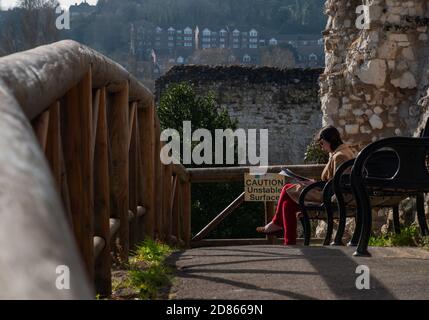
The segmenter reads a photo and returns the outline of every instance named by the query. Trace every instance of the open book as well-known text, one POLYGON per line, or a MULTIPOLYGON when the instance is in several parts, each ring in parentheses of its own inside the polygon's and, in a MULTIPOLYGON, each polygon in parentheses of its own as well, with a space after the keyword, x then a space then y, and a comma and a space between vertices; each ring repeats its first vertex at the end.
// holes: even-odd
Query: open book
POLYGON ((290 169, 286 168, 282 168, 282 171, 278 174, 285 176, 294 180, 298 182, 308 182, 312 181, 311 179, 304 177, 298 175, 291 171, 290 169))

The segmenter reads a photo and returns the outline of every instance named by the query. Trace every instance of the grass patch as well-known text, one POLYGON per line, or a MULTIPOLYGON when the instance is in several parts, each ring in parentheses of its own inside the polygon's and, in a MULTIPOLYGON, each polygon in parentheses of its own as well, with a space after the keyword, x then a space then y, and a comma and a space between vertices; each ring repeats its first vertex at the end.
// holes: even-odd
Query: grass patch
POLYGON ((369 241, 369 246, 380 247, 416 247, 423 246, 421 247, 429 246, 429 241, 428 237, 422 237, 418 228, 414 226, 410 226, 402 229, 400 234, 390 233, 386 235, 375 237, 371 237, 369 241))
POLYGON ((130 258, 128 264, 122 267, 123 270, 118 271, 112 282, 113 299, 130 299, 153 300, 162 298, 166 298, 163 294, 162 290, 172 284, 173 276, 173 269, 165 264, 165 259, 175 250, 168 245, 152 240, 145 240, 142 244, 138 245, 136 250, 130 258))

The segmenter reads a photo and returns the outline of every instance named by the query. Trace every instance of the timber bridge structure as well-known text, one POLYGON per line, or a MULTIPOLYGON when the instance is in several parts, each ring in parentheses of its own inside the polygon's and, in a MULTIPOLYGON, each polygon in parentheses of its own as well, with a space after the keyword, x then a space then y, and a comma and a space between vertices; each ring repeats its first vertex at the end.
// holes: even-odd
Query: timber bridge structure
MULTIPOLYGON (((0 58, 0 243, 3 247, 0 251, 0 298, 25 299, 93 299, 97 293, 108 297, 112 289, 111 276, 112 250, 125 262, 136 244, 146 238, 158 239, 187 248, 232 245, 271 245, 273 238, 238 240, 205 240, 206 235, 245 200, 242 194, 192 239, 191 232, 191 184, 229 181, 241 181, 248 168, 198 169, 188 170, 180 165, 163 165, 160 160, 160 126, 152 93, 120 65, 91 49, 74 41, 67 40, 0 58), (60 291, 56 285, 57 271, 62 265, 70 269, 70 288, 60 291)), ((320 176, 321 166, 298 166, 294 169, 300 174, 312 177, 320 176)), ((274 204, 266 204, 266 220, 273 216, 274 204)), ((248 255, 256 257, 258 250, 252 253, 249 248, 248 255)), ((279 167, 270 167, 271 171, 278 172, 279 167)), ((270 255, 270 249, 264 249, 264 254, 270 255)), ((309 296, 294 294, 295 298, 309 296)))

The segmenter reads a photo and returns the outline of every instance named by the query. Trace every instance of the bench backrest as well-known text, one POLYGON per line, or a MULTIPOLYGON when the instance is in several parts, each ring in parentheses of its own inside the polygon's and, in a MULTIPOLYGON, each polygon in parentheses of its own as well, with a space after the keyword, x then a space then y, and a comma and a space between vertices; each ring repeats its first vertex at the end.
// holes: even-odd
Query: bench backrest
POLYGON ((394 188, 425 190, 429 190, 429 172, 427 166, 427 160, 429 152, 429 138, 417 138, 395 137, 381 140, 369 145, 361 151, 356 159, 352 172, 352 181, 356 182, 360 181, 366 185, 371 186, 389 187, 394 188))

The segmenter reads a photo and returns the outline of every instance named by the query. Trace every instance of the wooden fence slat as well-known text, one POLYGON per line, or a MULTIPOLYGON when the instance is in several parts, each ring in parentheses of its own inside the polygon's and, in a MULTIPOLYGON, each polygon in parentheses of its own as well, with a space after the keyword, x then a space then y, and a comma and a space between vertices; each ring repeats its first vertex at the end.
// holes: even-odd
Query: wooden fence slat
POLYGON ((130 249, 134 250, 137 243, 138 232, 137 228, 138 224, 137 209, 138 204, 137 202, 138 164, 137 141, 137 120, 135 116, 136 112, 136 103, 132 103, 130 109, 130 124, 129 151, 129 209, 135 214, 135 218, 130 222, 129 229, 129 233, 130 249))
POLYGON ((113 94, 111 104, 108 109, 108 122, 110 146, 110 183, 111 205, 111 217, 120 219, 119 244, 119 253, 122 261, 127 261, 129 253, 129 227, 128 218, 129 202, 128 198, 129 180, 129 156, 128 152, 129 120, 129 88, 127 82, 123 89, 113 94))
MULTIPOLYGON (((106 93, 104 88, 100 89, 97 89, 93 97, 92 119, 92 131, 91 152, 91 159, 95 159, 94 158, 95 147, 97 134, 99 115, 100 103, 102 103, 101 99, 102 99, 101 95, 103 94, 102 90, 104 90, 104 96, 106 93)), ((104 97, 104 104, 105 102, 105 95, 104 97)))
POLYGON ((158 156, 156 150, 159 137, 155 133, 155 107, 153 103, 140 109, 137 111, 138 123, 138 128, 140 145, 141 171, 140 175, 142 180, 142 189, 138 196, 142 196, 141 203, 146 207, 146 213, 142 221, 142 228, 145 236, 153 239, 155 235, 157 208, 156 199, 156 190, 155 183, 159 184, 157 164, 157 159, 159 159, 159 153, 158 156))
POLYGON ((176 236, 177 242, 180 238, 180 206, 181 196, 180 198, 181 192, 181 182, 179 177, 175 175, 174 179, 172 197, 172 205, 173 203, 172 212, 172 234, 175 238, 176 236))
POLYGON ((60 109, 60 105, 57 100, 49 109, 49 125, 46 146, 46 156, 50 165, 54 178, 56 182, 58 191, 61 192, 61 181, 62 167, 61 142, 60 109))
POLYGON ((45 152, 46 150, 47 140, 48 134, 50 113, 49 108, 33 121, 33 127, 34 131, 43 151, 45 152))
MULTIPOLYGON (((162 216, 163 208, 163 181, 164 171, 163 166, 160 159, 161 141, 157 138, 155 141, 156 144, 154 157, 156 165, 155 167, 156 177, 157 182, 155 186, 156 191, 155 198, 155 204, 156 212, 155 217, 156 221, 155 228, 155 236, 158 238, 162 238, 162 232, 163 214, 162 216)), ((159 119, 155 118, 155 131, 156 137, 159 137, 160 133, 159 119)))
POLYGON ((183 188, 182 193, 183 197, 182 204, 183 208, 182 215, 182 237, 184 241, 186 246, 188 247, 190 246, 191 238, 191 210, 192 206, 191 199, 191 185, 190 181, 184 181, 183 184, 183 188))
POLYGON ((92 94, 91 71, 89 71, 80 82, 65 95, 65 104, 62 108, 62 124, 63 146, 67 146, 63 150, 66 170, 73 223, 74 233, 84 259, 90 279, 93 281, 94 275, 93 219, 92 184, 91 134, 92 118, 92 94))
POLYGON ((173 180, 172 173, 172 165, 164 165, 163 199, 163 217, 164 215, 163 228, 164 240, 169 242, 172 232, 172 212, 171 210, 172 206, 171 202, 172 178, 173 180))
POLYGON ((98 117, 96 125, 97 126, 94 153, 94 183, 94 235, 100 237, 105 240, 105 245, 95 262, 95 285, 97 293, 105 297, 110 296, 112 288, 111 283, 111 265, 110 242, 110 199, 108 141, 108 133, 106 109, 106 91, 104 87, 100 93, 99 108, 97 115, 98 117))

